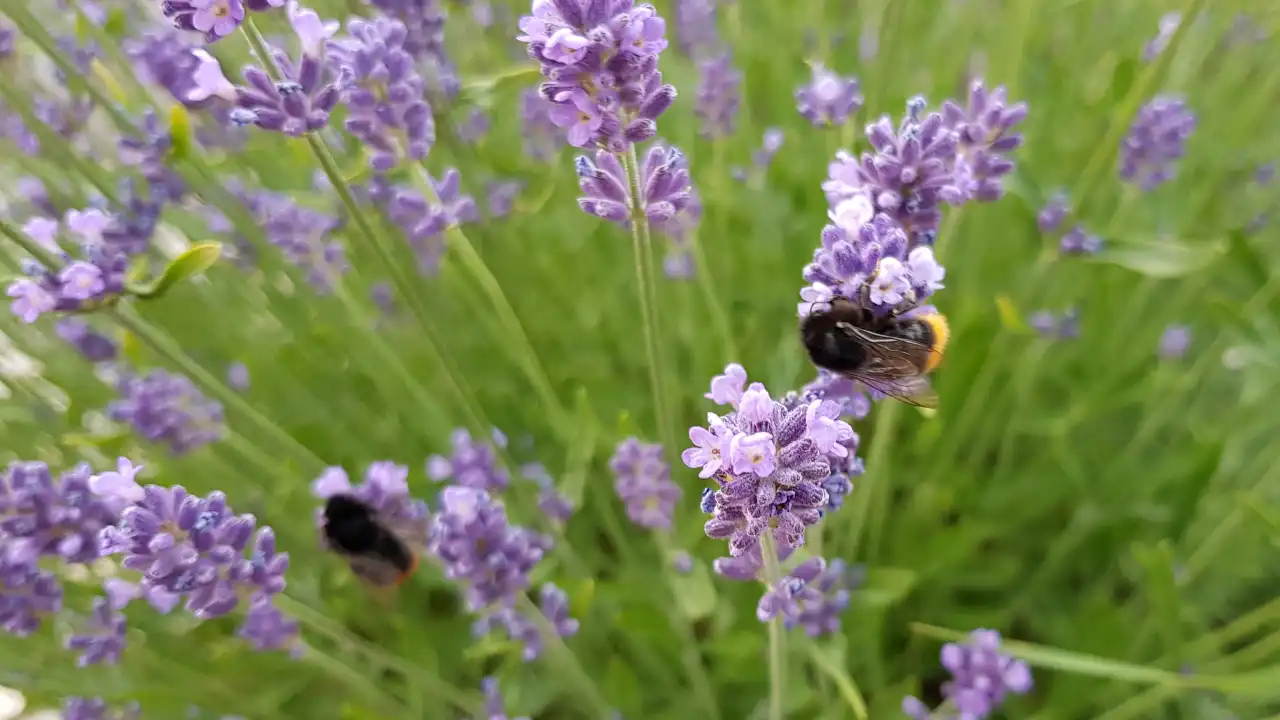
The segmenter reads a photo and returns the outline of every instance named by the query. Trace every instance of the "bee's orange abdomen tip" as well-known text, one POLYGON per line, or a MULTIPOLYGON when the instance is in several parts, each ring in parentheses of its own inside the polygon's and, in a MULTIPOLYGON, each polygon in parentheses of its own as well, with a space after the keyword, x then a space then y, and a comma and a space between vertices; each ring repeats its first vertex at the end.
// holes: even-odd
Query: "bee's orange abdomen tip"
POLYGON ((933 335, 933 340, 929 357, 926 363, 925 372, 931 372, 940 364, 943 358, 943 353, 949 340, 949 326, 945 317, 939 313, 932 313, 919 318, 930 327, 933 335))
POLYGON ((396 584, 401 584, 414 574, 418 567, 419 563, 418 556, 414 554, 410 556, 412 557, 410 566, 399 575, 396 580, 396 584))

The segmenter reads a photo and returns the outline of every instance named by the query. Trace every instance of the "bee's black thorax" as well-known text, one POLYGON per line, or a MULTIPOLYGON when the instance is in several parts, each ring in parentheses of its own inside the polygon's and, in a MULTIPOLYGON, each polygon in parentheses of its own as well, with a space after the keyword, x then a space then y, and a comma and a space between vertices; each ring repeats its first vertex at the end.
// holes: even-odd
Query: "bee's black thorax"
POLYGON ((334 549, 347 554, 375 556, 390 563, 403 572, 409 570, 414 562, 411 552, 395 535, 378 521, 373 510, 363 503, 348 495, 336 495, 329 498, 325 507, 325 536, 334 549))

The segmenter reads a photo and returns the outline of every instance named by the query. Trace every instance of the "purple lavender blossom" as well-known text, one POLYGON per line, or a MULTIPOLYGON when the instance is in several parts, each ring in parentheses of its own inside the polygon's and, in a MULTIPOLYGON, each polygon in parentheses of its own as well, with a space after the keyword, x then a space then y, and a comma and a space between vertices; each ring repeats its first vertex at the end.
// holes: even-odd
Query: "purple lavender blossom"
MULTIPOLYGON (((501 694, 497 678, 490 676, 483 679, 481 686, 485 700, 484 709, 485 720, 509 720, 505 708, 505 702, 501 694)), ((517 717, 510 720, 530 720, 526 717, 517 717)))
MULTIPOLYGON (((1033 683, 1031 671, 1026 663, 1008 656, 1000 652, 1001 635, 993 630, 980 629, 972 632, 966 644, 947 643, 941 650, 941 662, 953 678, 942 685, 942 694, 948 706, 963 717, 979 720, 987 717, 1002 705, 1008 694, 1025 694, 1031 690, 1033 683)), ((927 706, 915 698, 905 698, 903 704, 903 711, 916 720, 927 720, 930 716, 927 706)))
POLYGON ((263 190, 253 191, 236 190, 237 194, 257 221, 271 244, 279 248, 288 261, 306 273, 307 281, 321 294, 328 294, 350 269, 343 244, 331 237, 340 225, 340 218, 299 204, 287 194, 263 190))
POLYGON ((120 160, 125 165, 137 167, 146 181, 152 199, 159 202, 179 201, 185 192, 185 184, 181 177, 166 165, 172 144, 170 135, 154 112, 149 109, 136 129, 138 134, 123 136, 118 142, 120 160))
POLYGON ((675 9, 676 17, 675 21, 677 41, 682 52, 692 58, 701 59, 708 53, 719 48, 721 44, 716 25, 716 0, 677 0, 675 9))
POLYGON ((1196 128, 1196 116, 1187 108, 1183 99, 1176 96, 1162 95, 1154 98, 1142 107, 1133 121, 1128 135, 1121 144, 1119 173, 1122 180, 1135 183, 1144 191, 1150 191, 1176 176, 1176 162, 1184 155, 1187 141, 1196 128))
POLYGON ((860 92, 860 85, 856 78, 844 78, 820 65, 814 65, 812 69, 813 76, 810 83, 796 90, 795 97, 799 113, 817 127, 834 127, 844 125, 861 108, 864 98, 860 92))
POLYGON ((1193 339, 1192 330, 1186 325, 1170 325, 1163 332, 1158 343, 1158 354, 1160 358, 1168 360, 1178 360, 1183 358, 1189 349, 1193 339))
POLYGON ((779 547, 794 549, 803 545, 805 528, 818 522, 829 497, 821 483, 831 475, 831 457, 842 458, 850 454, 846 444, 855 436, 849 424, 839 419, 839 404, 821 399, 788 407, 772 399, 762 383, 752 383, 741 396, 734 411, 722 417, 709 412, 707 428, 693 426, 688 434, 695 446, 684 451, 681 458, 688 467, 701 469, 700 478, 715 478, 718 488, 714 495, 713 517, 704 526, 708 537, 729 540, 730 555, 736 558, 747 554, 759 544, 760 535, 770 529, 779 547))
POLYGON ((13 55, 16 43, 17 32, 6 25, 0 25, 0 61, 6 60, 13 55))
POLYGON ((77 665, 81 667, 97 664, 117 664, 126 646, 126 622, 124 616, 104 597, 94 598, 91 615, 79 622, 79 630, 67 638, 65 642, 66 649, 78 651, 77 665))
MULTIPOLYGON (((38 462, 14 462, 0 477, 0 540, 5 548, 0 559, 0 626, 7 632, 21 636, 29 635, 39 628, 42 618, 61 610, 62 588, 56 576, 42 569, 39 564, 42 558, 57 558, 69 564, 88 564, 99 558, 98 534, 100 530, 115 523, 125 503, 97 495, 91 469, 86 463, 78 465, 55 480, 46 464, 38 462)), ((130 474, 134 469, 130 466, 121 469, 130 474)))
POLYGON ((77 318, 68 317, 60 320, 55 327, 58 336, 71 345, 84 357, 91 362, 97 363, 110 361, 116 358, 118 349, 114 341, 93 329, 86 321, 77 318))
POLYGON ((1253 181, 1259 185, 1269 185, 1276 175, 1276 163, 1273 161, 1260 164, 1255 168, 1253 175, 1253 181))
MULTIPOLYGON (((103 555, 121 554, 124 568, 142 573, 138 583, 132 587, 135 596, 146 597, 153 605, 172 607, 185 598, 185 610, 200 620, 227 616, 245 603, 249 606, 240 634, 259 650, 294 649, 297 642, 296 625, 292 634, 265 635, 258 617, 262 605, 284 590, 289 554, 277 551, 274 532, 266 525, 255 530, 256 520, 252 514, 234 515, 222 492, 214 492, 203 498, 188 494, 182 486, 165 487, 150 485, 141 488, 130 478, 115 477, 110 484, 111 497, 131 500, 116 525, 102 529, 99 542, 103 555)), ((127 583, 112 593, 124 602, 129 598, 127 583)))
POLYGON ((451 435, 450 442, 452 450, 449 458, 436 454, 427 459, 426 469, 428 476, 433 480, 495 493, 505 492, 510 483, 510 474, 499 462, 493 445, 487 442, 476 442, 465 428, 457 428, 451 435))
POLYGON ((752 164, 757 170, 762 172, 768 168, 777 152, 782 146, 785 139, 785 135, 781 128, 772 127, 766 129, 763 134, 761 147, 752 153, 752 164))
POLYGON ((669 108, 676 95, 674 86, 664 84, 657 68, 660 53, 666 48, 665 22, 651 5, 635 5, 629 0, 593 0, 586 4, 534 0, 531 15, 521 19, 519 40, 528 44, 530 57, 540 62, 543 75, 548 78, 539 91, 558 106, 552 114, 552 121, 566 131, 570 144, 576 147, 595 146, 614 153, 624 152, 631 144, 649 139, 656 135, 656 120, 669 108))
POLYGON ((538 509, 554 522, 561 523, 567 523, 575 509, 573 502, 558 491, 552 478, 543 465, 539 463, 529 463, 522 466, 520 472, 521 476, 537 485, 539 489, 538 509))
POLYGON ((551 539, 521 527, 509 524, 504 507, 483 490, 461 486, 448 486, 441 494, 441 510, 431 518, 428 549, 442 564, 446 577, 462 584, 468 608, 474 612, 499 604, 511 605, 517 593, 523 592, 530 584, 529 574, 551 545, 551 539))
MULTIPOLYGON (((345 470, 338 466, 329 467, 310 484, 313 497, 324 500, 339 494, 350 495, 371 508, 379 517, 402 532, 407 540, 425 538, 428 532, 429 513, 426 503, 411 496, 407 480, 409 468, 389 461, 372 462, 367 468, 362 483, 353 486, 345 470)), ((316 508, 314 518, 318 531, 324 527, 324 508, 316 508)), ((321 532, 321 546, 327 548, 327 542, 321 532)))
POLYGON ((521 115, 524 139, 524 152, 530 157, 536 160, 546 162, 551 160, 555 157, 564 141, 556 124, 552 119, 551 114, 558 106, 546 98, 536 89, 529 89, 521 97, 521 115))
POLYGON ((243 362, 235 361, 228 366, 227 373, 227 382, 229 386, 238 391, 243 392, 249 388, 250 384, 250 375, 247 367, 243 362))
POLYGON ((276 63, 285 79, 275 83, 263 69, 251 66, 244 69, 241 74, 248 86, 236 87, 237 107, 230 115, 231 120, 238 125, 255 125, 260 128, 296 137, 300 137, 328 126, 331 112, 338 104, 342 89, 350 83, 349 68, 343 66, 336 74, 327 70, 323 53, 306 51, 297 65, 281 52, 274 52, 276 63))
POLYGON ((391 219, 406 235, 417 256, 420 273, 428 277, 436 275, 445 250, 443 235, 449 228, 479 220, 479 212, 473 197, 462 192, 459 172, 450 167, 439 180, 428 178, 440 200, 439 204, 430 203, 418 189, 406 186, 385 188, 383 202, 391 219))
POLYGON ((1042 310, 1032 314, 1029 319, 1029 326, 1045 339, 1058 340, 1072 339, 1079 336, 1079 314, 1077 308, 1070 308, 1058 314, 1048 310, 1042 310))
POLYGON ((157 369, 149 371, 145 376, 125 375, 116 386, 120 397, 109 404, 106 410, 108 417, 116 421, 128 423, 137 434, 149 441, 167 445, 172 455, 183 455, 201 446, 221 439, 225 431, 222 405, 205 397, 188 378, 157 369))
POLYGON ((495 219, 505 217, 512 212, 516 200, 525 186, 524 180, 512 180, 496 180, 489 183, 486 189, 487 203, 489 216, 495 219))
POLYGON ((673 554, 670 561, 672 569, 679 575, 687 575, 693 570, 694 561, 692 557, 688 552, 681 550, 673 554))
POLYGON ((131 703, 118 710, 112 710, 105 700, 98 698, 68 697, 64 699, 61 714, 62 720, 136 720, 141 717, 140 707, 136 703, 131 703))
POLYGON ((953 179, 951 184, 942 191, 942 199, 949 204, 957 205, 974 200, 990 202, 1000 199, 1004 194, 1003 178, 1013 171, 1014 164, 1004 156, 1022 145, 1023 137, 1011 130, 1026 118, 1028 110, 1024 103, 1008 105, 1006 88, 999 87, 989 93, 980 79, 971 84, 967 104, 964 108, 949 100, 944 102, 942 112, 944 123, 956 136, 958 152, 952 167, 953 179))
POLYGON ((446 98, 453 99, 461 89, 456 70, 446 52, 444 44, 444 29, 447 19, 447 13, 441 0, 371 0, 372 5, 403 23, 408 31, 403 46, 415 59, 422 62, 427 68, 427 81, 431 93, 442 93, 446 98))
POLYGON ((1057 232, 1070 214, 1071 210, 1067 196, 1062 193, 1057 193, 1051 197, 1037 215, 1037 225, 1040 232, 1047 234, 1057 232))
POLYGON ((699 65, 700 78, 696 96, 695 112, 700 122, 700 135, 711 138, 727 136, 733 133, 741 96, 742 74, 733 67, 731 56, 727 53, 701 61, 699 65))
POLYGON ((465 116, 456 123, 456 132, 459 140, 469 145, 477 145, 490 132, 492 124, 489 115, 480 108, 472 107, 467 111, 465 116))
POLYGON ((1142 55, 1143 62, 1150 62, 1163 52, 1181 24, 1182 16, 1180 12, 1170 12, 1161 17, 1158 24, 1158 33, 1144 48, 1142 55))
MULTIPOLYGON (((536 623, 508 603, 485 614, 472 625, 473 636, 479 637, 500 630, 512 639, 522 643, 522 658, 527 662, 541 657, 544 647, 544 641, 536 623)), ((579 627, 578 621, 569 616, 568 596, 554 584, 548 583, 541 586, 539 610, 559 637, 567 637, 575 635, 579 627)))
POLYGON ((828 565, 822 557, 813 557, 797 566, 766 591, 757 605, 757 617, 762 622, 768 622, 779 616, 783 618, 784 626, 790 629, 800 625, 811 638, 839 631, 840 624, 839 615, 850 605, 851 589, 857 583, 842 560, 836 559, 828 565))
MULTIPOLYGON (((649 221, 657 225, 669 224, 694 203, 694 195, 685 158, 679 150, 655 144, 648 152, 642 164, 640 182, 643 192, 639 204, 649 221)), ((578 199, 580 207, 589 214, 626 226, 632 215, 633 199, 626 171, 615 155, 602 151, 597 151, 594 162, 585 156, 578 156, 576 164, 579 184, 585 196, 578 199)))
POLYGON ((366 144, 370 152, 370 165, 375 171, 386 172, 397 166, 403 157, 417 162, 425 159, 436 139, 435 125, 431 107, 424 98, 425 84, 415 68, 413 56, 404 48, 408 31, 403 23, 386 17, 377 17, 372 22, 354 18, 348 24, 349 37, 329 42, 329 60, 355 80, 343 89, 343 99, 349 109, 344 127, 366 144))
POLYGON ((1091 255, 1100 252, 1103 247, 1103 239, 1086 231, 1082 226, 1076 225, 1060 239, 1059 248, 1061 253, 1065 255, 1080 255, 1084 254, 1091 255))
POLYGON ((161 6, 164 15, 171 20, 177 29, 202 33, 208 43, 212 43, 234 32, 245 18, 245 8, 242 0, 164 0, 161 6))
MULTIPOLYGON (((108 238, 103 228, 116 228, 112 218, 96 210, 83 213, 74 210, 68 213, 67 227, 82 241, 84 259, 74 259, 59 249, 55 252, 66 265, 55 273, 37 262, 28 262, 23 266, 28 276, 11 281, 5 292, 12 300, 11 311, 26 323, 33 323, 40 315, 52 312, 88 311, 114 301, 124 291, 124 280, 129 258, 117 247, 116 238, 108 238)), ((53 252, 55 247, 50 236, 41 243, 53 252)), ((33 227, 30 221, 25 227, 33 227)))
POLYGON ((650 529, 670 530, 673 524, 675 509, 682 495, 681 489, 671 479, 669 466, 662 457, 663 447, 656 443, 641 443, 636 437, 630 437, 620 442, 608 465, 615 475, 614 486, 625 506, 629 518, 639 526, 650 529))

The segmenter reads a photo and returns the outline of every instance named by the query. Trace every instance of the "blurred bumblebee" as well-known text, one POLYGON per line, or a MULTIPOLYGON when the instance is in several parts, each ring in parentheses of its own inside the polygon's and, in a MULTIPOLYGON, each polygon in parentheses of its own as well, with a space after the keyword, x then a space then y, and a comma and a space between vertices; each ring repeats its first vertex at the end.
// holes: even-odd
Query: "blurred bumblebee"
POLYGON ((949 329, 944 316, 935 312, 904 317, 905 310, 880 317, 847 299, 836 297, 828 309, 814 312, 803 318, 800 327, 802 341, 814 365, 858 382, 885 395, 919 407, 936 408, 939 399, 925 376, 939 365, 949 337, 949 329))
POLYGON ((412 575, 418 564, 417 555, 405 539, 420 540, 405 528, 395 528, 365 503, 350 495, 339 494, 328 497, 324 510, 323 537, 328 548, 345 558, 355 575, 376 586, 398 585, 412 575))

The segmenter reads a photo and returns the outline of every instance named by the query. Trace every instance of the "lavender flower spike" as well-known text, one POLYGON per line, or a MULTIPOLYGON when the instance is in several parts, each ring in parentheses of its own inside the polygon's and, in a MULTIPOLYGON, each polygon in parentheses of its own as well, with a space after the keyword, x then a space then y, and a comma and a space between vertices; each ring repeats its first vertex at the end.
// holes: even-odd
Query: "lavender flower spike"
POLYGON ((768 622, 780 615, 788 629, 799 626, 811 637, 837 632, 840 625, 839 615, 847 608, 851 600, 850 588, 859 581, 851 576, 843 561, 836 559, 828 565, 822 557, 814 557, 802 563, 768 589, 757 605, 757 617, 762 622, 768 622))
POLYGON ((61 715, 62 720, 136 720, 141 717, 140 709, 136 703, 132 703, 119 710, 112 710, 104 699, 98 698, 68 697, 64 699, 61 715))
POLYGON ((1120 149, 1120 176, 1123 180, 1136 183, 1146 192, 1173 178, 1176 173, 1176 161, 1184 155, 1186 143, 1196 127, 1196 118, 1180 97, 1164 95, 1154 98, 1140 109, 1120 149))
MULTIPOLYGON (((684 154, 676 149, 653 145, 642 162, 640 184, 643 194, 639 204, 650 222, 662 227, 681 222, 678 216, 694 207, 694 194, 684 154)), ((578 156, 576 166, 580 186, 585 195, 578 200, 580 207, 587 213, 625 226, 629 225, 633 200, 626 172, 615 155, 602 151, 597 151, 594 162, 585 156, 578 156)))
POLYGON ((451 437, 452 455, 448 458, 435 454, 427 460, 427 475, 437 481, 449 481, 450 483, 498 493, 506 490, 510 483, 510 474, 499 462, 492 444, 475 442, 465 427, 454 430, 451 437))
POLYGON ((619 444, 609 464, 616 477, 615 488, 623 501, 629 518, 638 525, 645 528, 667 530, 672 527, 675 508, 682 495, 681 489, 671 479, 669 466, 662 458, 662 445, 641 443, 637 438, 630 437, 619 444))
POLYGON ((170 374, 162 370, 152 370, 144 377, 126 376, 121 379, 118 386, 119 398, 108 405, 107 414, 111 419, 129 424, 137 434, 151 441, 166 444, 173 455, 182 455, 208 443, 221 439, 225 430, 222 405, 203 396, 191 381, 184 376, 170 374))
MULTIPOLYGON (((1000 634, 993 630, 980 629, 972 632, 966 644, 947 643, 941 650, 942 665, 952 674, 952 680, 943 684, 942 693, 950 708, 964 717, 979 719, 987 717, 1002 705, 1008 694, 1024 694, 1030 691, 1033 683, 1030 669, 1026 663, 1000 653, 1000 634)), ((903 703, 904 712, 917 720, 924 720, 930 717, 927 705, 914 698, 906 698, 903 703)))
POLYGON ((814 65, 812 69, 813 75, 811 82, 795 91, 795 97, 800 114, 817 127, 830 127, 844 125, 862 106, 864 98, 860 92, 859 81, 855 78, 844 78, 820 65, 814 65))
POLYGON ((237 108, 230 113, 230 120, 239 125, 255 125, 263 129, 298 137, 320 130, 328 125, 331 112, 339 102, 341 90, 350 83, 350 69, 343 67, 335 74, 326 69, 326 61, 322 53, 315 52, 318 43, 311 38, 304 38, 304 46, 313 52, 304 52, 300 61, 296 64, 282 53, 275 53, 275 60, 285 78, 279 82, 272 81, 266 72, 256 67, 248 67, 241 71, 247 86, 236 88, 237 108))
POLYGON ((245 18, 245 7, 242 0, 164 0, 161 6, 164 15, 171 20, 178 29, 202 33, 208 43, 212 43, 234 32, 245 18))
POLYGON ((731 57, 727 52, 719 56, 704 60, 699 64, 700 79, 697 91, 695 112, 700 122, 700 134, 709 138, 728 136, 733 133, 737 113, 741 99, 742 74, 733 67, 731 57))

